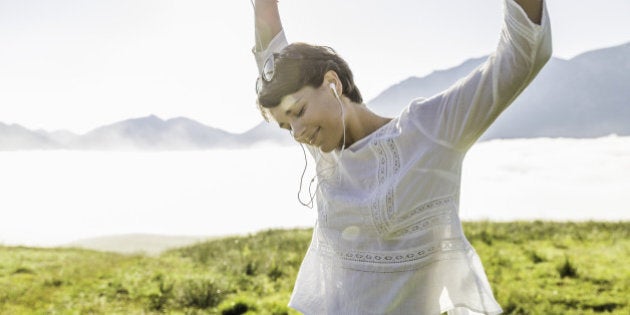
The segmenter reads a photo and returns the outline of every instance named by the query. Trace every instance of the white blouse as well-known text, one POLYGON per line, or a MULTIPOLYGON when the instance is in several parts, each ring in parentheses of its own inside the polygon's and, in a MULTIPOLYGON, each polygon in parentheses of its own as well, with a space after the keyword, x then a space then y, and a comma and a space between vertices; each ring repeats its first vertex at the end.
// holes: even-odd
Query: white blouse
MULTIPOLYGON (((458 213, 462 164, 466 152, 497 117, 527 86, 551 56, 551 36, 548 15, 545 7, 541 25, 533 24, 519 5, 512 0, 505 0, 505 17, 498 47, 484 64, 446 90, 428 99, 415 99, 396 117, 387 124, 343 151, 324 154, 315 148, 309 148, 317 163, 319 185, 317 191, 318 219, 309 249, 301 266, 289 305, 304 314, 440 314, 447 311, 451 314, 498 314, 503 312, 495 299, 478 256, 464 235, 458 213)), ((281 31, 264 52, 255 52, 259 67, 272 52, 280 50, 288 44, 281 31)))

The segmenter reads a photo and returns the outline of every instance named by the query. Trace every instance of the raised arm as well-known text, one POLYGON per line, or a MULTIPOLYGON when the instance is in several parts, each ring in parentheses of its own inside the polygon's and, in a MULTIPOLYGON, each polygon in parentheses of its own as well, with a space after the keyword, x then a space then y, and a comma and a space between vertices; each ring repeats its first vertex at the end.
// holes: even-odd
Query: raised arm
POLYGON ((288 45, 282 26, 279 13, 277 0, 255 0, 254 10, 255 12, 255 45, 253 51, 259 72, 261 72, 265 61, 274 53, 280 51, 288 45))
POLYGON ((262 51, 266 49, 272 39, 282 30, 282 26, 278 9, 277 0, 256 0, 255 3, 255 41, 255 51, 262 51))
POLYGON ((499 115, 529 84, 549 59, 552 51, 550 25, 543 0, 504 0, 504 22, 497 48, 482 65, 444 91, 425 101, 414 101, 410 106, 410 114, 422 132, 437 143, 462 151, 467 150, 481 135, 499 115))

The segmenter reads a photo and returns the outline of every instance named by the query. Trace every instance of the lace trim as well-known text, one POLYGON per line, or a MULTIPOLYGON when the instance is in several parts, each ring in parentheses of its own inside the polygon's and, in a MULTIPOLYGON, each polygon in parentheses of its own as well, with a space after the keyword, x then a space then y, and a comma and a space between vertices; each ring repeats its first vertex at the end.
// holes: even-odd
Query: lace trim
POLYGON ((463 250, 467 248, 466 243, 463 239, 452 239, 448 240, 437 241, 426 245, 411 249, 398 251, 375 252, 346 250, 341 251, 333 249, 330 245, 321 244, 317 247, 323 255, 331 256, 343 262, 381 265, 400 264, 419 263, 424 261, 439 253, 453 252, 463 250))
POLYGON ((441 207, 453 204, 454 202, 454 197, 450 196, 438 199, 423 204, 418 206, 412 210, 400 217, 399 221, 403 222, 414 216, 427 211, 433 209, 437 207, 441 207))
POLYGON ((390 238, 396 238, 404 236, 409 234, 422 232, 430 228, 435 228, 433 227, 448 225, 453 222, 453 211, 448 211, 441 213, 437 213, 431 216, 425 218, 419 221, 414 223, 407 227, 394 232, 389 235, 390 238))
MULTIPOLYGON (((380 139, 382 135, 390 132, 391 127, 381 129, 370 143, 377 155, 378 163, 377 181, 378 187, 383 187, 386 180, 399 172, 401 165, 399 152, 394 140, 390 138, 384 140, 380 139)), ((386 192, 379 198, 375 198, 371 204, 371 210, 373 223, 379 235, 383 236, 387 234, 390 229, 391 219, 393 217, 395 208, 394 201, 394 189, 393 185, 389 185, 386 192)))

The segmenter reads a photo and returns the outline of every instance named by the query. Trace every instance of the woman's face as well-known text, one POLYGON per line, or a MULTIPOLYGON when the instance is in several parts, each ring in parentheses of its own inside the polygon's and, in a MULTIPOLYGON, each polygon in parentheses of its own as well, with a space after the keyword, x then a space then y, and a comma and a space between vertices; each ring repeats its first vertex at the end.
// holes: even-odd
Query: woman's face
POLYGON ((297 91, 282 98, 281 103, 277 106, 269 109, 269 112, 281 127, 291 131, 296 141, 311 145, 319 148, 324 152, 329 152, 342 146, 343 136, 342 109, 330 88, 325 84, 317 88, 306 86, 297 91))

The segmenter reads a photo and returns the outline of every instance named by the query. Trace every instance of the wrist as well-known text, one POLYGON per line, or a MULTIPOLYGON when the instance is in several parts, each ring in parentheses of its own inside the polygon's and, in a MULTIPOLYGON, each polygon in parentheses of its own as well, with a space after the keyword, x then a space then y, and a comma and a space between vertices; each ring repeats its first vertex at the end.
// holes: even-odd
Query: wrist
POLYGON ((255 0, 255 4, 256 6, 261 5, 275 5, 280 1, 276 0, 255 0))
POLYGON ((256 0, 254 7, 255 12, 259 13, 266 12, 270 12, 277 11, 278 9, 277 0, 256 0))

